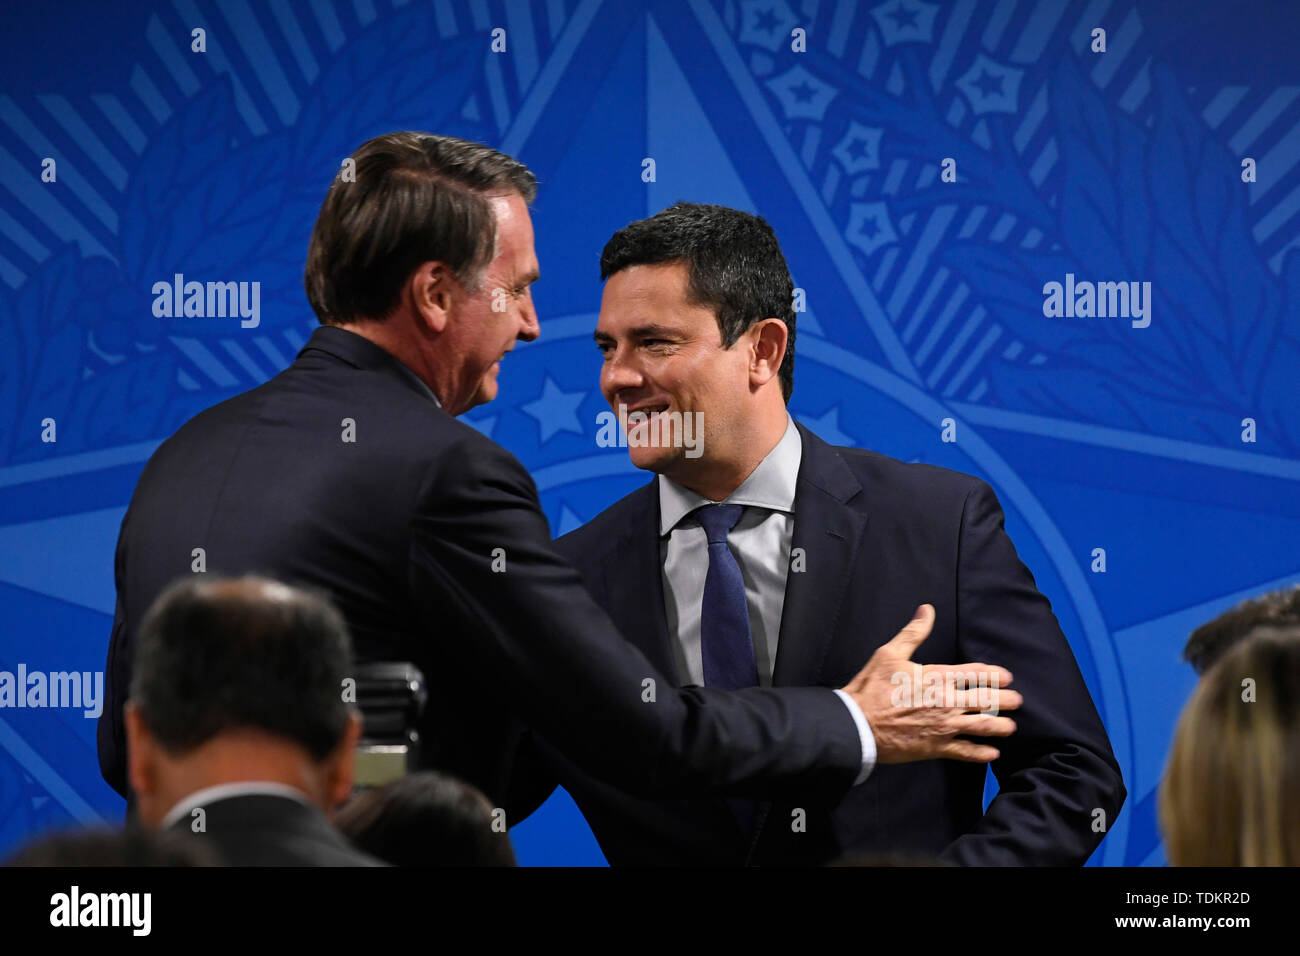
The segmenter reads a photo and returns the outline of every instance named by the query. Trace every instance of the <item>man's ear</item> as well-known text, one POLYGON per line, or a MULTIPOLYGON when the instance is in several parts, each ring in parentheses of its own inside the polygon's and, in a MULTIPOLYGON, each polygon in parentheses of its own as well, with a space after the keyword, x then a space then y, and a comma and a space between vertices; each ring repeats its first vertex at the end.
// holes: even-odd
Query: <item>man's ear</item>
POLYGON ((361 716, 357 711, 352 711, 349 716, 343 735, 338 745, 330 755, 326 757, 324 768, 324 792, 328 805, 325 809, 330 813, 350 797, 354 779, 354 765, 356 749, 363 727, 361 716))
POLYGON ((788 329, 784 322, 775 318, 768 318, 758 322, 748 330, 751 340, 751 357, 750 380, 752 387, 761 387, 777 377, 784 357, 788 339, 788 329))
POLYGON ((419 321, 435 333, 441 333, 446 329, 453 303, 454 294, 459 284, 451 270, 441 262, 431 261, 420 264, 408 278, 404 293, 419 321))
POLYGON ((124 707, 125 732, 127 744, 127 760, 128 782, 131 790, 138 795, 146 795, 152 793, 156 786, 156 763, 155 759, 157 744, 147 729, 137 706, 128 699, 124 707))

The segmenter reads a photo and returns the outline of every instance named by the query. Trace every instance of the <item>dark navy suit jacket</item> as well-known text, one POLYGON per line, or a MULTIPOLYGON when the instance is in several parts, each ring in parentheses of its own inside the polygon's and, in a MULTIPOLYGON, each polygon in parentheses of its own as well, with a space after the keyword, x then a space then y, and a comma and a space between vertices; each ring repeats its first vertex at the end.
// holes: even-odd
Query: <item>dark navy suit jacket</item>
MULTIPOLYGON (((803 452, 796 491, 793 548, 803 549, 804 570, 788 574, 773 685, 843 687, 875 650, 901 629, 922 602, 936 607, 935 629, 913 658, 923 664, 982 662, 1007 667, 1024 699, 1014 737, 983 740, 999 748, 1002 757, 992 764, 1001 792, 984 813, 985 765, 944 760, 877 766, 869 778, 841 799, 823 800, 810 791, 762 805, 752 839, 745 839, 723 799, 647 802, 581 770, 540 743, 532 753, 539 797, 557 780, 573 794, 611 864, 817 864, 843 857, 906 857, 965 864, 1081 865, 1104 836, 1093 823, 1112 823, 1127 795, 1108 738, 1056 616, 1004 531, 1002 510, 990 485, 974 477, 930 465, 906 463, 868 451, 830 446, 800 426, 803 452)), ((557 542, 622 632, 666 675, 676 673, 664 609, 657 486, 651 481, 557 542)))
POLYGON ((224 798, 205 805, 202 831, 195 832, 193 813, 184 815, 172 824, 171 828, 209 846, 223 866, 247 866, 375 867, 387 865, 354 847, 336 830, 319 810, 291 798, 277 795, 254 793, 224 798))
POLYGON ((861 748, 853 721, 842 702, 827 689, 674 692, 642 652, 626 643, 556 551, 530 475, 510 453, 441 409, 425 386, 383 349, 346 329, 319 327, 290 367, 260 387, 205 410, 160 446, 145 467, 122 525, 116 555, 117 604, 106 668, 106 701, 97 731, 101 771, 118 792, 127 793, 122 707, 128 692, 134 634, 150 604, 172 580, 192 574, 194 548, 204 548, 207 574, 258 573, 327 590, 347 619, 359 659, 413 661, 426 675, 430 698, 421 726, 426 764, 471 782, 509 811, 510 759, 522 719, 544 733, 572 759, 634 791, 660 795, 693 792, 768 793, 791 781, 842 795, 860 772, 861 748), (661 687, 654 704, 642 701, 642 682, 650 678, 661 687), (356 441, 342 441, 348 419, 356 441))

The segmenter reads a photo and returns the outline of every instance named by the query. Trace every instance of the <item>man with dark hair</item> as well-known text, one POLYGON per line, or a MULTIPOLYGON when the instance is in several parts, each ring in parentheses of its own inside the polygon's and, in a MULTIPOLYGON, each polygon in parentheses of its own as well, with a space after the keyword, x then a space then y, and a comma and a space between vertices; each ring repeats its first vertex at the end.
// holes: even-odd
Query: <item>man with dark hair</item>
POLYGON ((354 750, 361 730, 360 717, 343 699, 352 653, 343 617, 321 597, 268 580, 249 577, 236 580, 194 578, 171 586, 143 619, 137 638, 137 657, 125 710, 129 778, 142 825, 193 833, 210 844, 225 865, 368 866, 379 862, 352 848, 325 818, 351 793, 354 750))
POLYGON ((612 235, 599 259, 602 281, 634 265, 651 265, 685 262, 687 268, 686 302, 714 310, 723 348, 728 349, 762 317, 778 319, 785 327, 786 350, 778 369, 781 394, 787 404, 793 391, 794 347, 796 331, 793 281, 774 232, 764 219, 719 206, 679 202, 648 219, 634 222, 612 235))
MULTIPOLYGON (((899 699, 870 702, 863 708, 880 760, 865 782, 833 801, 797 788, 771 804, 714 800, 653 802, 623 792, 541 746, 541 753, 583 810, 611 864, 819 864, 843 857, 909 856, 962 864, 1082 864, 1105 833, 1095 823, 1113 820, 1126 794, 1102 723, 1055 617, 1006 535, 997 498, 985 481, 856 449, 831 447, 794 422, 786 408, 794 378, 792 282, 774 233, 763 219, 724 207, 681 203, 615 233, 600 258, 605 287, 595 338, 604 359, 599 386, 625 427, 631 460, 658 477, 557 542, 622 632, 678 684, 731 687, 843 684, 864 656, 875 660, 894 643, 881 644, 924 601, 922 630, 893 656, 896 690, 921 695, 913 664, 968 659, 1006 666, 1026 699, 991 765, 1003 789, 984 813, 984 764, 943 760, 958 748, 993 748, 951 736, 987 735, 999 717, 952 714, 950 725, 918 727, 900 712, 899 699), (693 456, 673 432, 689 416, 700 416, 703 440, 693 456)), ((982 687, 990 664, 963 665, 982 687)))
MULTIPOLYGON (((524 718, 581 764, 630 789, 652 795, 733 791, 765 794, 797 778, 810 791, 841 794, 872 765, 861 709, 890 695, 889 673, 877 664, 850 688, 748 689, 739 693, 669 687, 646 657, 623 640, 555 549, 531 479, 513 455, 453 417, 495 396, 498 362, 516 343, 540 334, 529 288, 539 274, 528 207, 536 182, 521 164, 485 146, 421 133, 394 133, 371 140, 355 152, 356 181, 334 181, 313 231, 306 277, 307 294, 322 323, 291 366, 264 385, 203 412, 163 443, 145 467, 122 526, 116 557, 118 600, 107 668, 107 700, 99 731, 101 769, 110 783, 126 794, 120 696, 130 674, 138 617, 169 580, 196 570, 227 573, 261 572, 326 588, 348 620, 361 660, 410 660, 426 675, 430 695, 420 726, 423 759, 481 789, 499 807, 510 807, 510 758, 524 718)), ((1003 690, 1001 707, 1016 707, 1016 692, 1003 690)), ((966 759, 990 759, 986 748, 965 753, 966 759)), ((916 711, 918 721, 941 716, 933 709, 916 711)))
POLYGON ((1203 674, 1234 645, 1258 627, 1300 627, 1300 584, 1290 588, 1271 592, 1246 600, 1194 630, 1186 643, 1183 656, 1199 676, 1203 674))

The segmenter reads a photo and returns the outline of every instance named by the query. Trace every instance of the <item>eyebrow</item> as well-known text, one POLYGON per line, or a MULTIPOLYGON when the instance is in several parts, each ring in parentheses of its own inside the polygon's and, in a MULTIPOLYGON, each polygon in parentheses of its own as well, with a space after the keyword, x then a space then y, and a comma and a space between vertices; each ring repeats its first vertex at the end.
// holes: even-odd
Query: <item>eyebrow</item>
MULTIPOLYGON (((675 328, 663 325, 652 323, 635 327, 628 330, 628 336, 635 338, 662 337, 680 337, 681 331, 675 328)), ((606 341, 612 341, 613 337, 603 331, 596 331, 592 336, 597 342, 606 341)))

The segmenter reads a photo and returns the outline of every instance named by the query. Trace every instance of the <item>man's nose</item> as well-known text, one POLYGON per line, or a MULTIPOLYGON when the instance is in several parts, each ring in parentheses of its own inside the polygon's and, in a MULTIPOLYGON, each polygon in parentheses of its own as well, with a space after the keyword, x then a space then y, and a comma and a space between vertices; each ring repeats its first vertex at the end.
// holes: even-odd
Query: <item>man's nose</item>
POLYGON ((644 384, 644 376, 630 350, 614 348, 609 354, 602 368, 601 379, 602 391, 610 401, 622 390, 641 388, 644 384))
POLYGON ((521 327, 517 335, 518 339, 528 342, 536 340, 540 335, 540 324, 534 303, 530 294, 521 311, 521 327))

